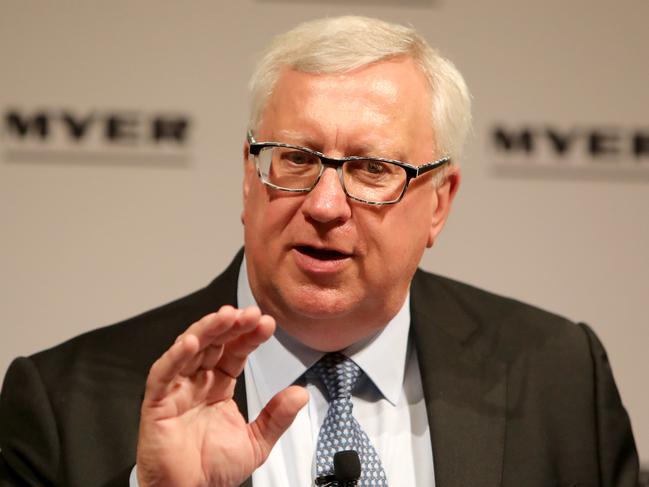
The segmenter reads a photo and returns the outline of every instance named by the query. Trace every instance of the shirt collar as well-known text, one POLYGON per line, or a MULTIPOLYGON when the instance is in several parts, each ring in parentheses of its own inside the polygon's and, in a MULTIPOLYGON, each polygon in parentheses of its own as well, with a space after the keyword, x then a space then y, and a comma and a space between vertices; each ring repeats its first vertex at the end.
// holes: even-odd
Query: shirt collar
MULTIPOLYGON (((369 339, 353 344, 342 352, 359 366, 383 395, 392 405, 396 405, 401 393, 404 378, 410 320, 409 293, 400 310, 381 331, 369 339)), ((249 364, 261 401, 265 404, 278 392, 297 381, 309 368, 325 354, 308 347, 286 334, 279 323, 275 333, 270 339, 259 346, 249 357, 249 364)), ((248 280, 245 257, 240 268, 238 280, 237 301, 240 308, 256 305, 248 280)))

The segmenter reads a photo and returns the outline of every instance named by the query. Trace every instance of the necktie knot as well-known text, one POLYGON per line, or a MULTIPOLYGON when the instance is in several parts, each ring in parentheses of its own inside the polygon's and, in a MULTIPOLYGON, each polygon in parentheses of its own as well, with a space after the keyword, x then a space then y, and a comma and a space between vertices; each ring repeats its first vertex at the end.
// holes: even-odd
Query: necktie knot
POLYGON ((326 388, 331 401, 338 399, 349 398, 353 389, 357 382, 362 372, 359 366, 350 359, 338 352, 326 354, 315 364, 310 369, 311 373, 320 379, 326 388))

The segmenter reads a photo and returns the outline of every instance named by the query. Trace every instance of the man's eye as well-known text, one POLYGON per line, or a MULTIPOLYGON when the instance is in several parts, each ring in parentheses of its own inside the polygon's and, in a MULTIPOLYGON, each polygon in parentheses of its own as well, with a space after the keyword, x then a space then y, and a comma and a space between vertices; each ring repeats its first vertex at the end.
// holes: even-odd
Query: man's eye
POLYGON ((297 165, 313 164, 317 162, 317 158, 310 154, 304 152, 298 151, 288 151, 283 153, 282 158, 285 161, 297 165))
POLYGON ((391 170, 389 165, 379 161, 368 159, 351 160, 347 164, 347 170, 355 173, 359 176, 372 177, 384 176, 389 174, 391 170))
POLYGON ((388 171, 387 165, 378 161, 370 160, 366 160, 364 169, 369 173, 378 175, 383 174, 388 171))

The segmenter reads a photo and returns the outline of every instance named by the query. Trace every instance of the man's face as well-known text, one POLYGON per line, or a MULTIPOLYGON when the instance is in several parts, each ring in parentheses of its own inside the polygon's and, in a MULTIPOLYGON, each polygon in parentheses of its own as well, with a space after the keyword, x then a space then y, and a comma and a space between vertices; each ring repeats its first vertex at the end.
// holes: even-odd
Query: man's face
MULTIPOLYGON (((262 310, 274 316, 285 331, 310 347, 325 351, 338 350, 374 334, 394 316, 404 302, 410 282, 425 248, 432 245, 446 218, 460 176, 454 167, 446 181, 439 189, 433 186, 430 174, 412 181, 402 201, 394 205, 373 206, 347 199, 334 169, 328 167, 311 193, 289 193, 269 188, 259 181, 252 161, 247 161, 244 182, 244 204, 245 248, 251 289, 262 310)), ((261 125, 255 134, 256 140, 280 142, 309 147, 332 157, 373 156, 394 159, 418 165, 442 156, 436 152, 430 112, 430 96, 425 79, 409 58, 378 63, 344 74, 309 74, 287 69, 282 72, 264 111, 261 125)))

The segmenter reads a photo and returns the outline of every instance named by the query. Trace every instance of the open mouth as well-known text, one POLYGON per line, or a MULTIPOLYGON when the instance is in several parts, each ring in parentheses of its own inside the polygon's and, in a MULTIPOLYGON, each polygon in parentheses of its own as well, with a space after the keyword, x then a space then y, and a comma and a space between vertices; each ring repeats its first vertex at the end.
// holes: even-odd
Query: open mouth
POLYGON ((349 257, 349 255, 335 250, 323 249, 318 249, 313 247, 307 246, 297 246, 296 249, 301 253, 313 258, 324 261, 337 260, 343 259, 349 257))

